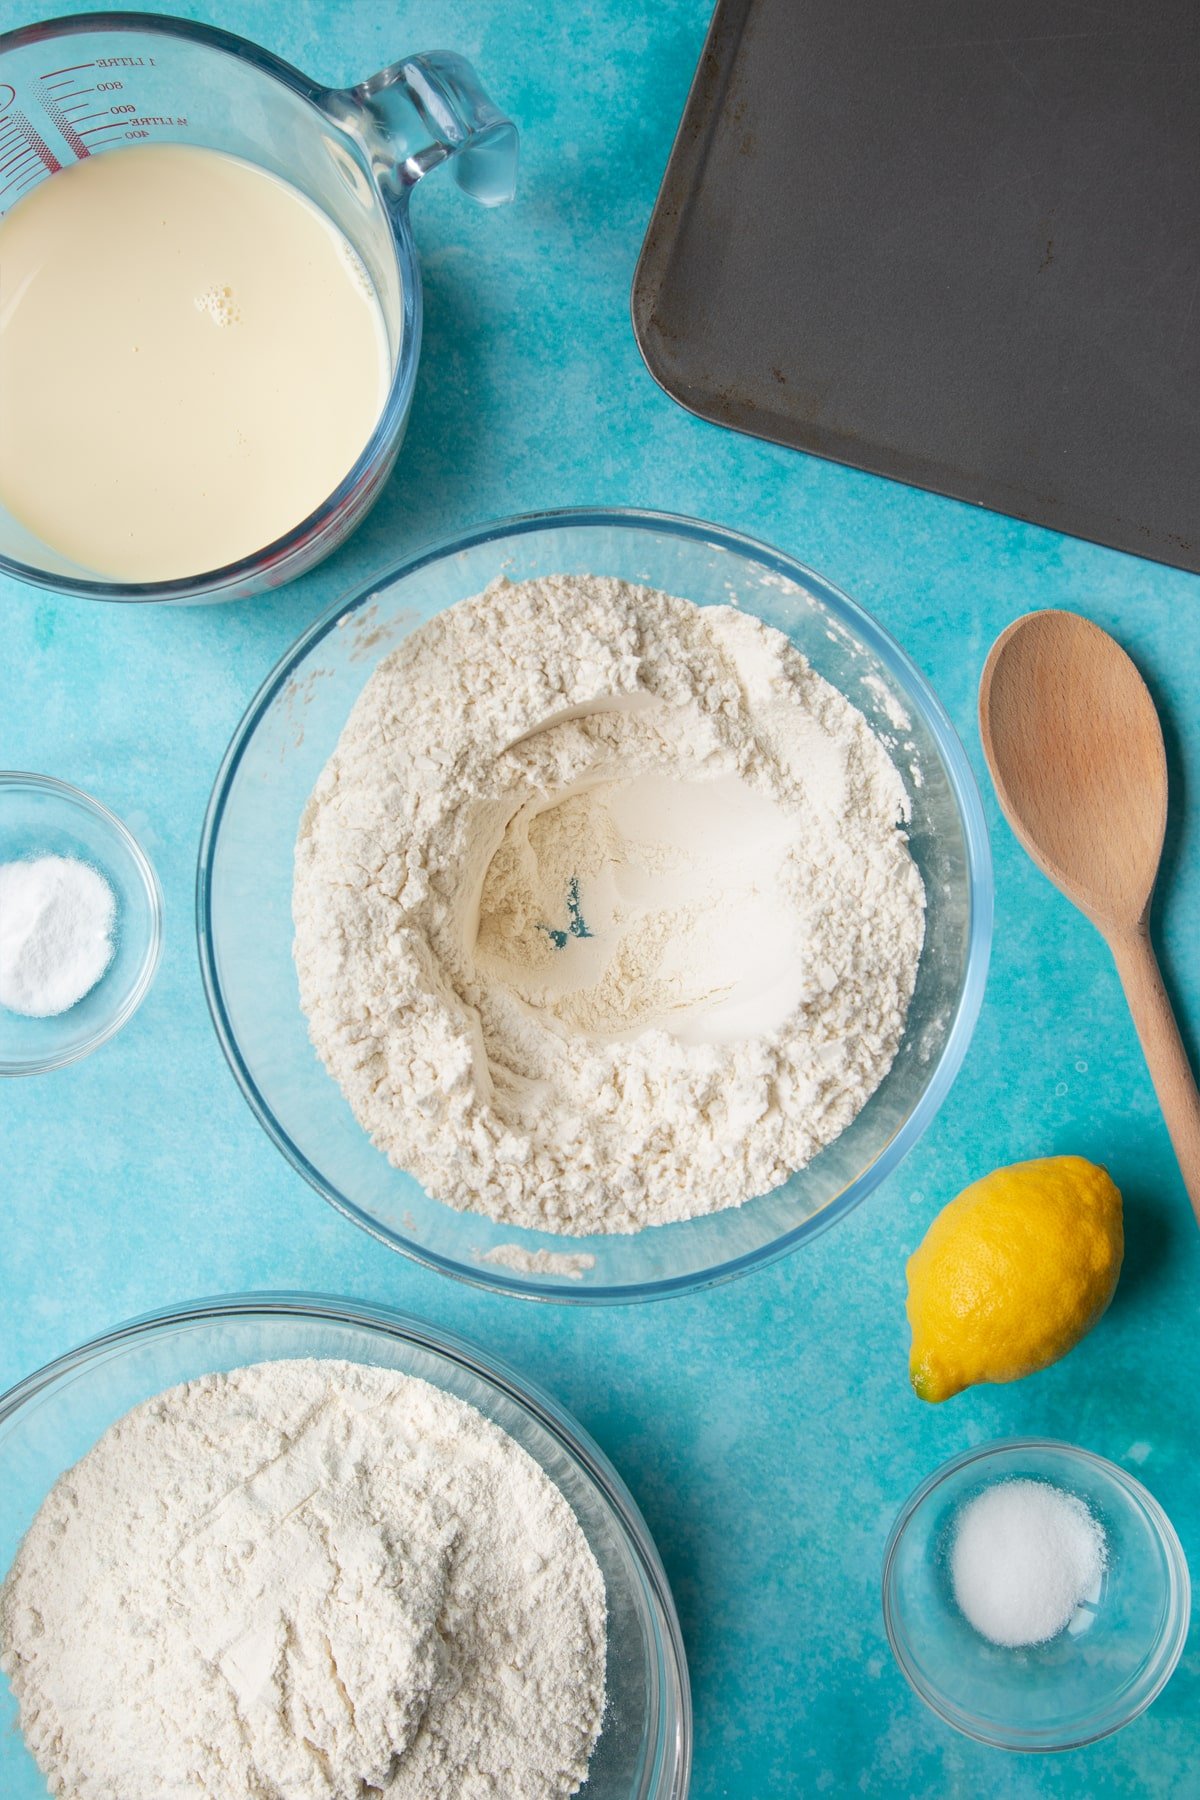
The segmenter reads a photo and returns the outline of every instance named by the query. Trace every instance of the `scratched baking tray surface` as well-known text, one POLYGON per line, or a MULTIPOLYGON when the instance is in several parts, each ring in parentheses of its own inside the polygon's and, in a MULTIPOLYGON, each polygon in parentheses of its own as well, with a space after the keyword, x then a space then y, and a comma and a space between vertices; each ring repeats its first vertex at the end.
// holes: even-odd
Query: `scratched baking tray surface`
POLYGON ((685 407, 724 425, 1169 563, 1200 571, 1200 6, 1185 0, 720 0, 640 258, 633 289, 634 328, 651 373, 685 407))

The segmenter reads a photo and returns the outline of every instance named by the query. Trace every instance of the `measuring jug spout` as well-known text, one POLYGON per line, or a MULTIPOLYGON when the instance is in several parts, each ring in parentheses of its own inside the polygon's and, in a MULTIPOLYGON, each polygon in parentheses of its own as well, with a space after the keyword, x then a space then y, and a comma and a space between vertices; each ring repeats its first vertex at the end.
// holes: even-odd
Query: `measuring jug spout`
POLYGON ((402 198, 428 171, 449 160, 457 183, 471 198, 488 207, 513 199, 518 153, 518 133, 513 123, 490 101, 469 61, 453 52, 435 51, 407 58, 380 71, 339 97, 352 105, 345 120, 366 145, 380 186, 402 198))

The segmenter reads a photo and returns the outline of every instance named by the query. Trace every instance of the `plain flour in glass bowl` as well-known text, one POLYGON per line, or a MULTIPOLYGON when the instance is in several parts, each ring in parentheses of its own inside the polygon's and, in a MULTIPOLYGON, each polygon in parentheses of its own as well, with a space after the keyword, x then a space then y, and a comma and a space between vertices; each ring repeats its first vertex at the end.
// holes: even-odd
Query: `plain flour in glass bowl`
POLYGON ((895 766, 863 716, 780 632, 734 607, 701 606, 631 582, 593 576, 496 582, 416 629, 372 673, 303 812, 294 868, 295 959, 313 1043, 373 1141, 441 1202, 509 1224, 560 1234, 622 1233, 731 1208, 777 1187, 849 1126, 886 1075, 902 1038, 924 938, 924 888, 904 832, 909 802, 895 766))

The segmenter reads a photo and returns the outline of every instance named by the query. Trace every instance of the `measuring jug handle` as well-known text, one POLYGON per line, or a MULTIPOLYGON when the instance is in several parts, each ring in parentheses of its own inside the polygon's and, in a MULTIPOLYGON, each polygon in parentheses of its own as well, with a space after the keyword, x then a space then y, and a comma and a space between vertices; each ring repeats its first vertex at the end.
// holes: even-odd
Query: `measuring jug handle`
POLYGON ((347 98, 357 102, 361 112, 357 130, 367 143, 382 184, 406 192, 431 170, 449 159, 457 185, 473 199, 489 208, 513 199, 518 155, 518 130, 486 95, 470 62, 450 51, 431 51, 388 66, 349 91, 347 98))

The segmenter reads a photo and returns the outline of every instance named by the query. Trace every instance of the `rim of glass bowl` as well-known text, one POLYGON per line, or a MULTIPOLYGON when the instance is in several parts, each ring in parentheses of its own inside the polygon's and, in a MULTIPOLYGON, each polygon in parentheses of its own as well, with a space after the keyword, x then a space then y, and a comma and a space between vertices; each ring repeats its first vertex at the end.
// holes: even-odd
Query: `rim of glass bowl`
POLYGON ((860 606, 804 564, 744 534, 680 515, 624 508, 566 508, 518 515, 470 528, 424 546, 318 616, 269 674, 238 724, 215 779, 199 846, 196 898, 197 934, 203 983, 218 1041, 243 1094, 270 1139, 303 1178, 340 1212, 381 1241, 426 1266, 477 1286, 523 1298, 587 1305, 656 1299, 716 1284, 778 1259, 843 1218, 895 1168, 932 1122, 959 1071, 981 1007, 990 951, 994 893, 990 849, 980 795, 962 744, 929 683, 890 635, 860 606), (964 832, 970 919, 965 978, 952 1024, 939 1059, 913 1112, 871 1165, 816 1214, 767 1244, 704 1270, 642 1282, 580 1290, 563 1281, 518 1278, 509 1272, 465 1265, 429 1249, 372 1218, 330 1183, 286 1134, 243 1060, 224 1005, 212 936, 211 875, 223 814, 246 747, 264 714, 315 645, 379 592, 436 561, 507 538, 566 528, 607 526, 644 530, 699 541, 745 557, 811 593, 848 626, 901 681, 926 720, 947 772, 964 832))
POLYGON ((71 1049, 34 1058, 0 1062, 0 1077, 18 1077, 46 1073, 81 1060, 113 1037, 127 1023, 143 1001, 153 981, 161 956, 163 933, 163 904, 161 888, 155 869, 135 836, 118 816, 84 790, 50 776, 25 771, 0 771, 0 794, 11 788, 36 788, 89 810, 125 845, 137 869, 150 909, 150 932, 138 977, 121 1007, 94 1036, 71 1049))
POLYGON ((657 1548, 635 1500, 615 1467, 586 1431, 552 1395, 470 1340, 392 1308, 330 1295, 284 1290, 204 1298, 137 1316, 59 1356, 0 1395, 0 1426, 6 1423, 45 1388, 63 1376, 103 1360, 128 1341, 195 1325, 229 1320, 294 1318, 352 1325, 444 1356, 527 1412, 593 1482, 630 1543, 639 1571, 652 1597, 656 1625, 661 1743, 646 1800, 685 1800, 689 1788, 693 1735, 691 1695, 686 1656, 675 1604, 657 1548))
MULTIPOLYGON (((220 567, 169 580, 137 583, 105 580, 102 576, 63 576, 0 553, 0 572, 26 583, 74 597, 117 603, 181 603, 193 600, 232 598, 224 591, 257 579, 288 559, 342 512, 356 491, 387 456, 394 436, 406 417, 415 383, 422 336, 422 292, 418 265, 406 229, 397 230, 394 208, 387 208, 400 269, 404 335, 381 413, 364 447, 342 480, 318 506, 286 533, 247 556, 220 567)), ((280 81, 316 110, 327 126, 332 122, 319 106, 320 98, 331 91, 254 41, 212 25, 152 12, 102 12, 66 15, 0 33, 0 55, 51 36, 91 32, 154 33, 193 41, 238 58, 280 81)))
POLYGON ((1082 1748, 1116 1733, 1144 1713, 1167 1685, 1182 1656, 1190 1626, 1191 1582, 1187 1561, 1174 1526, 1157 1500, 1137 1479, 1111 1460, 1064 1440, 1036 1437, 1014 1437, 990 1441, 948 1460, 924 1480, 908 1498, 892 1526, 885 1549, 882 1579, 882 1603, 886 1633, 895 1661, 914 1694, 942 1720, 975 1741, 1010 1752, 1048 1754, 1082 1748), (1093 1727, 1084 1727, 1066 1738, 1040 1734, 1003 1733, 992 1723, 984 1723, 925 1681, 907 1657, 906 1640, 897 1623, 893 1579, 900 1544, 917 1511, 944 1483, 969 1465, 1013 1453, 1052 1453, 1092 1468, 1129 1495, 1145 1513, 1163 1549, 1168 1571, 1168 1610, 1159 1641, 1160 1666, 1146 1689, 1130 1707, 1093 1727))

